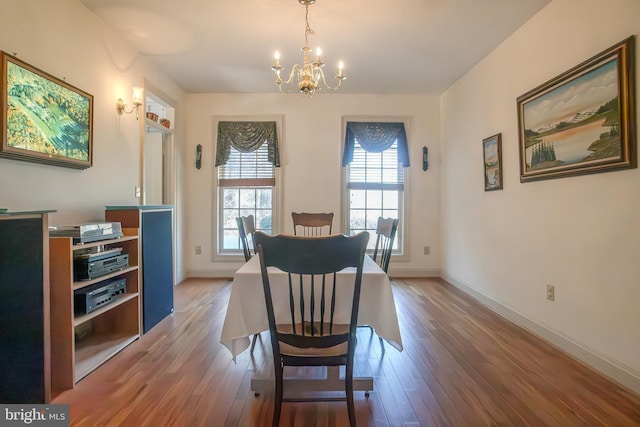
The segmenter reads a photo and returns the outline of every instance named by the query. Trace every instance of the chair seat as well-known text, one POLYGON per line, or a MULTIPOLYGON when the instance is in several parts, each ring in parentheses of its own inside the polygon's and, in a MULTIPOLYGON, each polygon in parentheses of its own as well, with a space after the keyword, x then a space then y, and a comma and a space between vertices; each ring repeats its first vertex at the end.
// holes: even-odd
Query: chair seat
MULTIPOLYGON (((309 347, 301 348, 279 341, 280 345, 281 354, 288 356, 315 357, 323 357, 342 356, 347 354, 348 350, 348 341, 335 346, 324 348, 319 348, 309 347)), ((347 333, 349 332, 349 324, 333 324, 333 335, 347 333)), ((278 333, 285 334, 292 334, 293 330, 291 324, 277 324, 278 333)), ((324 333, 323 336, 328 336, 330 324, 324 322, 322 329, 324 333)), ((320 337, 320 324, 314 324, 315 334, 320 337)), ((308 334, 310 334, 310 323, 305 322, 304 327, 308 334)), ((301 331, 303 326, 299 323, 296 323, 296 331, 301 331)))

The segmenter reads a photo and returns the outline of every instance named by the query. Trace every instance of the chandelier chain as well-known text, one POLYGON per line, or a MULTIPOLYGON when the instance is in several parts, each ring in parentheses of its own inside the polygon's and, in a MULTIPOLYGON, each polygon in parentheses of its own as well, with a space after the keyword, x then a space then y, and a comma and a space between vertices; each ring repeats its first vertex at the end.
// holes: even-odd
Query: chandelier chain
POLYGON ((309 45, 308 40, 308 36, 311 34, 315 34, 314 30, 310 27, 308 19, 309 6, 308 1, 305 5, 305 21, 306 25, 305 32, 305 47, 309 48, 308 47, 309 45))

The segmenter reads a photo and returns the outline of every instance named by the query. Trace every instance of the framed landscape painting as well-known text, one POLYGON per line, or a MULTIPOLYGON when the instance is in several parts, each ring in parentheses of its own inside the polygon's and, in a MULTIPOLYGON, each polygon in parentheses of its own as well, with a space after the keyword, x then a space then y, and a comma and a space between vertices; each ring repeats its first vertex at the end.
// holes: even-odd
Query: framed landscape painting
POLYGON ((2 77, 0 84, 2 100, 0 107, 1 116, 0 127, 2 134, 2 145, 0 149, 0 156, 20 160, 43 163, 78 169, 85 169, 92 166, 93 96, 22 61, 1 51, 2 77))
POLYGON ((520 181, 524 182, 637 167, 634 97, 635 93, 634 40, 632 36, 579 65, 517 98, 520 159, 520 181))
POLYGON ((499 190, 503 188, 501 144, 501 133, 483 139, 484 176, 484 191, 499 190))

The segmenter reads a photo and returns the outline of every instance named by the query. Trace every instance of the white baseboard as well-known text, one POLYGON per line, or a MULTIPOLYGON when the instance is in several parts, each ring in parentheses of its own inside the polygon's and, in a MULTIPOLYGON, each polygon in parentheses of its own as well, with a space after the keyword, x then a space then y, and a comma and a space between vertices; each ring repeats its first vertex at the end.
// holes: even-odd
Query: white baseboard
POLYGON ((390 268, 388 272, 389 277, 396 278, 400 278, 404 277, 408 278, 419 277, 441 277, 441 271, 438 269, 429 270, 421 269, 398 269, 390 268))
MULTIPOLYGON (((233 278, 236 270, 232 269, 209 269, 203 270, 190 270, 183 273, 183 278, 233 278)), ((408 269, 389 269, 389 277, 440 277, 441 275, 440 270, 430 270, 418 269, 414 270, 408 269)))
POLYGON ((237 269, 218 269, 216 270, 190 270, 185 272, 185 278, 219 278, 232 279, 237 269))
POLYGON ((449 283, 471 296, 490 309, 505 318, 547 341, 614 381, 640 395, 640 373, 590 349, 569 337, 564 336, 545 327, 521 314, 482 294, 475 290, 467 284, 459 281, 444 272, 441 277, 449 283))

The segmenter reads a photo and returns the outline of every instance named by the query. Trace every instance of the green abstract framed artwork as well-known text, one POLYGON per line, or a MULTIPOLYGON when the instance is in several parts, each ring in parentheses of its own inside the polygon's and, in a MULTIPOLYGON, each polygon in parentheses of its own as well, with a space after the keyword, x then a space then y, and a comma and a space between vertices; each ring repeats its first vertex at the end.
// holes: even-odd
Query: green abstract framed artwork
POLYGON ((2 145, 0 149, 0 156, 19 160, 37 162, 78 169, 85 169, 92 166, 93 114, 93 96, 12 56, 0 51, 2 67, 2 79, 0 83, 2 100, 0 129, 2 133, 2 145))
POLYGON ((524 182, 632 168, 637 166, 634 98, 635 94, 634 40, 632 36, 523 95, 517 98, 520 165, 520 181, 524 182))

